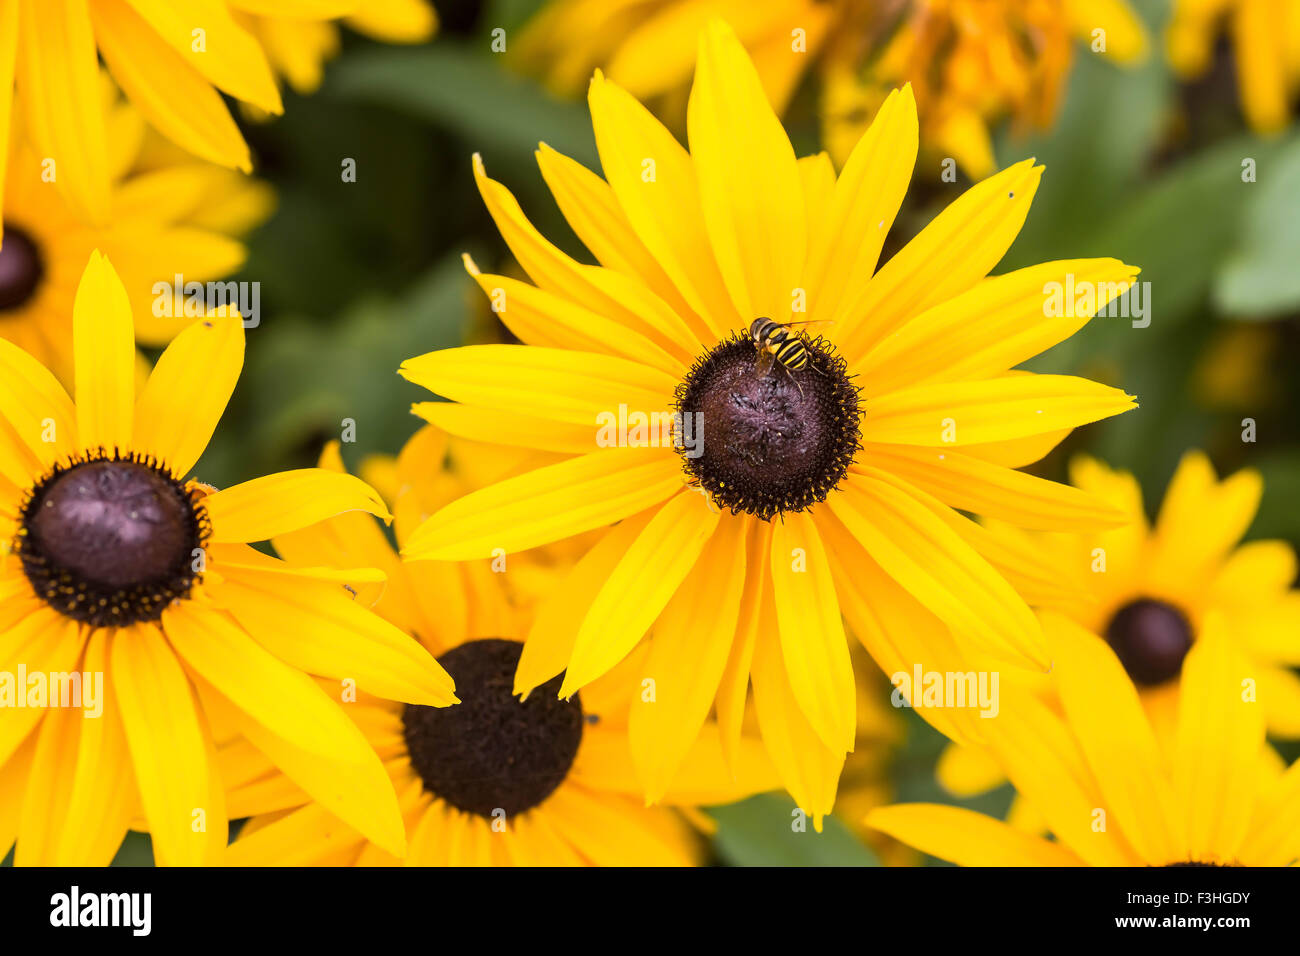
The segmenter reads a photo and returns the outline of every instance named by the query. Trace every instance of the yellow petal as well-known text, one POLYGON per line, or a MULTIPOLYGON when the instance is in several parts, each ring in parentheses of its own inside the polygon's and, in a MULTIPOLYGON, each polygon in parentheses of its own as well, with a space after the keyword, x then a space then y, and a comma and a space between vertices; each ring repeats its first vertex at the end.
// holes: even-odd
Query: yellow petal
POLYGON ((488 440, 515 447, 582 455, 592 450, 593 432, 589 425, 554 421, 521 413, 450 402, 431 402, 414 403, 411 412, 433 425, 455 436, 478 441, 488 440))
POLYGON ((515 836, 508 842, 507 847, 514 865, 522 867, 575 867, 588 865, 575 847, 560 835, 544 813, 521 815, 510 822, 515 836))
POLYGON ((1022 468, 1040 461, 1063 441, 1071 433, 1072 429, 1063 429, 1021 439, 964 446, 965 453, 1002 466, 1012 468, 1022 468))
POLYGON ((221 95, 149 26, 125 0, 98 0, 90 6, 99 48, 115 81, 155 128, 178 145, 204 159, 229 168, 252 171, 250 152, 221 95))
POLYGON ((941 753, 935 768, 935 777, 948 793, 964 799, 986 793, 1005 782, 1006 774, 987 749, 950 742, 941 753))
POLYGON ((207 834, 194 830, 195 811, 204 810, 208 826, 215 825, 213 808, 208 806, 210 796, 209 775, 216 769, 208 764, 207 747, 192 689, 173 651, 156 627, 142 625, 113 634, 110 669, 143 806, 150 828, 156 860, 163 865, 203 865, 209 854, 207 834))
POLYGON ((242 368, 244 352, 244 331, 240 317, 210 319, 195 323, 179 335, 160 357, 137 403, 135 414, 135 444, 139 449, 153 454, 168 464, 176 475, 186 475, 204 450, 224 411, 242 368))
POLYGON ((751 321, 740 316, 728 293, 704 227, 700 187, 692 159, 666 128, 624 90, 597 73, 589 87, 588 99, 603 171, 632 227, 697 315, 702 318, 715 337, 751 321))
POLYGON ((386 520, 391 517, 376 492, 362 481, 350 475, 334 473, 318 469, 301 469, 260 477, 219 491, 205 498, 203 503, 213 526, 212 540, 216 543, 241 543, 267 540, 278 535, 310 525, 344 512, 364 511, 386 520))
POLYGON ((549 593, 538 605, 516 670, 513 693, 525 695, 562 672, 568 664, 581 620, 615 567, 658 509, 653 508, 621 521, 584 554, 564 576, 554 584, 549 593))
POLYGON ((1240 653, 1225 630, 1225 621, 1218 614, 1208 616, 1184 661, 1180 682, 1178 727, 1173 759, 1175 795, 1184 811, 1187 847, 1191 860, 1233 861, 1247 832, 1257 790, 1257 770, 1264 741, 1265 706, 1252 696, 1247 700, 1245 688, 1258 671, 1240 653))
POLYGON ((155 33, 183 59, 187 69, 195 70, 226 93, 276 115, 283 110, 273 71, 256 40, 234 21, 225 3, 214 0, 130 0, 131 6, 149 25, 155 33))
POLYGON ((1231 604, 1272 600, 1275 596, 1288 591, 1299 570, 1296 554, 1289 542, 1274 540, 1248 542, 1237 548, 1227 557, 1214 581, 1213 600, 1231 604))
POLYGON ((1040 813, 1058 839, 1089 864, 1099 866, 1142 866, 1142 859, 1123 838, 1121 829, 1114 820, 1098 817, 1098 809, 1111 813, 1100 787, 1090 771, 1083 751, 1063 719, 1025 687, 1003 684, 999 712, 995 718, 981 722, 990 752, 1009 776, 1018 793, 1040 813))
POLYGON ((745 547, 747 551, 746 576, 735 635, 727 662, 718 687, 715 706, 724 759, 729 767, 735 768, 740 754, 753 655, 759 629, 760 617, 765 606, 762 596, 770 591, 770 553, 771 523, 750 519, 745 547))
POLYGON ((972 287, 999 262, 1022 227, 1043 170, 1030 159, 1017 164, 967 190, 881 268, 869 282, 844 297, 835 319, 847 327, 839 343, 851 366, 877 342, 915 315, 972 287))
POLYGON ((747 522, 736 517, 723 520, 700 554, 696 573, 687 577, 653 626, 649 653, 644 665, 645 678, 654 681, 655 692, 652 700, 641 694, 634 697, 629 716, 627 740, 649 803, 660 801, 707 719, 735 635, 745 577, 747 522))
POLYGON ((385 699, 430 706, 446 706, 455 702, 452 679, 417 641, 357 603, 339 586, 320 584, 284 588, 271 579, 253 574, 232 575, 220 591, 232 614, 261 646, 296 669, 339 681, 350 680, 354 689, 385 699))
POLYGON ((858 366, 868 395, 877 395, 931 381, 949 382, 992 378, 1070 337, 1130 286, 1139 270, 1112 259, 1052 261, 981 281, 964 293, 930 308, 878 343, 858 366))
POLYGON ((1118 827, 1129 843, 1149 865, 1188 860, 1169 783, 1161 774, 1162 759, 1135 689, 1116 656, 1104 641, 1058 615, 1043 615, 1044 626, 1053 654, 1053 668, 1066 716, 1106 801, 1108 825, 1118 827))
POLYGON ((526 345, 581 352, 610 354, 648 365, 679 378, 694 355, 684 347, 687 337, 671 343, 659 337, 665 346, 616 320, 590 310, 578 303, 509 277, 481 273, 467 254, 465 260, 467 270, 489 297, 496 313, 515 336, 526 345))
POLYGON ((294 746, 269 731, 265 726, 225 699, 215 688, 200 679, 196 681, 208 712, 219 713, 224 721, 235 727, 314 800, 344 823, 395 856, 404 856, 406 849, 405 829, 392 782, 376 754, 355 724, 347 720, 330 742, 334 755, 326 758, 294 746))
POLYGON ((1047 660, 1036 619, 1010 585, 924 504, 919 492, 874 469, 863 469, 828 500, 832 511, 884 570, 935 614, 960 633, 977 641, 990 654, 1027 665, 1045 666, 1047 660))
MULTIPOLYGON (((819 528, 829 547, 841 609, 857 639, 896 686, 901 685, 900 673, 911 677, 917 664, 929 671, 956 673, 972 669, 970 663, 960 652, 948 627, 881 568, 834 515, 819 520, 819 528)), ((949 738, 966 744, 978 738, 972 725, 979 725, 968 708, 918 708, 918 714, 949 738)))
MULTIPOLYGON (((672 782, 660 801, 671 806, 690 808, 730 803, 754 794, 780 788, 780 779, 757 736, 747 736, 740 743, 734 763, 724 758, 717 724, 708 721, 699 729, 679 763, 672 782)), ((644 792, 629 752, 627 735, 623 729, 602 725, 584 729, 583 742, 570 773, 571 781, 595 792, 615 792, 640 798, 644 792)))
POLYGON ((1234 58, 1241 103, 1249 123, 1257 133, 1277 134, 1288 124, 1288 65, 1285 59, 1284 38, 1278 26, 1285 18, 1282 3, 1256 1, 1235 3, 1231 13, 1235 48, 1238 52, 1234 58))
POLYGON ((0 764, 0 769, 3 773, 3 783, 0 787, 0 851, 7 855, 13 844, 19 828, 21 811, 27 792, 27 781, 36 746, 36 735, 32 735, 26 743, 6 762, 0 764))
POLYGON ((84 218, 102 224, 109 215, 108 155, 95 38, 84 0, 58 0, 51 2, 20 0, 21 17, 17 83, 22 91, 23 117, 33 144, 41 157, 54 160, 57 186, 84 218))
POLYGON ((831 812, 846 753, 840 748, 827 748, 795 699, 786 676, 776 626, 776 610, 771 598, 765 595, 763 612, 755 645, 751 673, 756 714, 763 742, 786 788, 802 810, 812 816, 815 830, 820 833, 825 815, 831 812))
POLYGON ((228 866, 247 867, 320 865, 324 859, 335 853, 359 848, 365 838, 357 831, 345 825, 319 804, 310 804, 236 839, 227 852, 225 861, 228 866))
POLYGON ((1263 478, 1254 469, 1243 469, 1219 483, 1208 458, 1203 452, 1191 451, 1184 455, 1167 489, 1156 525, 1155 554, 1161 566, 1155 570, 1178 576, 1172 583, 1177 584, 1188 579, 1201 580, 1213 572, 1246 532, 1254 518, 1263 492, 1263 478))
POLYGON ((991 175, 996 167, 993 144, 988 125, 978 109, 955 107, 943 111, 933 124, 929 136, 933 149, 940 155, 953 157, 962 171, 972 181, 982 180, 991 175))
POLYGON ((620 449, 594 452, 510 478, 460 498, 432 515, 407 539, 402 555, 415 560, 467 560, 488 557, 498 548, 511 554, 613 523, 666 499, 682 487, 682 473, 677 455, 663 449, 620 449))
POLYGON ((74 766, 69 769, 66 815, 58 850, 59 865, 106 866, 112 859, 125 835, 138 798, 131 770, 131 760, 109 670, 109 632, 102 630, 93 633, 88 641, 83 666, 84 673, 104 675, 103 711, 98 718, 80 718, 81 732, 74 766))
MULTIPOLYGON (((1300 678, 1293 669, 1285 667, 1273 667, 1256 663, 1254 671, 1257 675, 1259 699, 1264 708, 1269 733, 1275 736, 1292 740, 1300 737, 1300 678)), ((1294 628, 1285 633, 1292 635, 1300 632, 1294 628)))
POLYGON ((381 3, 360 5, 346 17, 346 22, 350 28, 387 43, 419 43, 431 38, 438 28, 438 18, 435 8, 424 0, 385 0, 381 3))
POLYGON ((348 734, 351 727, 339 704, 330 700, 310 677, 272 655, 225 615, 194 605, 176 609, 170 608, 164 613, 163 625, 172 646, 188 666, 247 715, 292 746, 320 756, 346 763, 347 752, 334 749, 333 739, 348 734))
POLYGON ((963 866, 998 867, 1052 866, 1080 866, 1079 860, 1063 848, 1044 839, 1024 833, 985 815, 958 807, 919 803, 875 808, 867 814, 866 824, 924 852, 963 866))
MULTIPOLYGON (((83 718, 80 712, 71 708, 51 707, 44 716, 36 733, 36 744, 26 784, 13 862, 15 866, 51 866, 60 863, 59 848, 68 798, 68 777, 77 759, 80 728, 83 718)), ((118 842, 125 836, 125 822, 120 832, 116 834, 118 842)))
POLYGON ((1246 866, 1292 866, 1300 853, 1300 760, 1293 762, 1283 775, 1264 787, 1251 822, 1250 831, 1238 850, 1240 861, 1246 866))
POLYGON ((70 397, 52 373, 26 352, 0 337, 0 413, 12 426, 16 436, 46 469, 78 447, 76 410, 70 397))
POLYGON ((932 495, 952 508, 1005 520, 1020 527, 1064 531, 1116 526, 1127 523, 1129 516, 1099 497, 1069 486, 1003 467, 951 450, 942 451, 898 445, 878 445, 865 448, 860 458, 932 495))
POLYGON ((687 343, 707 333, 707 327, 698 318, 632 228, 609 184, 581 164, 552 149, 543 142, 536 154, 541 173, 569 225, 601 264, 626 276, 639 277, 654 294, 671 308, 651 316, 667 342, 687 343))
POLYGON ((648 812, 629 800, 608 795, 597 796, 575 786, 562 786, 551 795, 544 806, 548 822, 586 857, 598 866, 689 866, 690 860, 683 850, 665 839, 648 821, 648 812))
POLYGON ((638 279, 611 269, 578 263, 545 239, 525 216, 512 194, 501 184, 487 177, 481 158, 476 154, 474 158, 474 172, 482 197, 504 239, 521 266, 539 287, 634 329, 666 346, 675 341, 685 341, 708 331, 706 326, 697 319, 689 332, 683 320, 667 302, 638 279))
POLYGON ((1011 440, 1065 428, 1071 428, 1116 415, 1137 406, 1133 398, 1121 390, 1076 377, 1060 375, 1006 376, 982 381, 917 386, 870 399, 862 423, 863 441, 931 446, 978 444, 1011 440))
MULTIPOLYGON (((13 129, 12 112, 17 44, 19 29, 19 0, 0 0, 0 182, 4 184, 10 150, 11 134, 13 129)), ((0 222, 2 224, 6 189, 0 188, 0 222)), ((0 244, 4 240, 0 228, 0 244)))
POLYGON ((813 519, 803 513, 788 514, 773 530, 771 550, 771 570, 780 641, 786 674, 796 701, 828 748, 851 751, 854 745, 856 704, 854 678, 829 560, 813 519))
POLYGON ((910 182, 918 149, 918 123, 914 96, 910 84, 890 93, 850 155, 836 183, 826 219, 810 237, 808 264, 804 281, 809 295, 809 319, 837 319, 844 298, 872 279, 886 235, 892 225, 910 182))
POLYGON ((532 346, 506 345, 477 345, 438 351, 405 361, 399 371, 404 377, 451 400, 501 410, 527 409, 527 413, 558 421, 591 426, 593 449, 602 415, 617 414, 620 406, 649 415, 668 411, 677 382, 670 374, 640 362, 615 356, 532 346))
POLYGON ((131 447, 134 412, 135 358, 133 323, 125 288, 106 258, 94 251, 91 256, 77 289, 73 310, 76 406, 79 438, 84 447, 125 450, 131 447))
POLYGON ((698 496, 681 493, 663 506, 624 554, 588 610, 575 639, 573 652, 559 696, 567 697, 614 666, 635 647, 695 565, 720 520, 698 496))
MULTIPOLYGON (((828 153, 823 151, 816 154, 800 158, 797 163, 801 181, 808 224, 809 260, 813 255, 811 248, 830 217, 836 184, 835 169, 828 153)), ((805 269, 805 282, 809 276, 805 269)))
POLYGON ((736 309, 743 316, 770 316, 782 322, 789 317, 806 254, 806 219, 801 182, 793 149, 781 123, 768 103, 756 70, 731 28, 720 20, 712 20, 700 34, 696 72, 688 107, 689 140, 703 205, 704 221, 717 262, 736 309))
MULTIPOLYGON (((0 666, 12 673, 21 662, 29 673, 62 673, 74 670, 84 647, 84 635, 78 623, 54 611, 42 603, 35 609, 21 615, 14 624, 6 621, 0 632, 0 666)), ((0 763, 9 760, 27 738, 44 714, 44 708, 24 707, 11 709, 0 723, 0 763)), ((21 602, 11 599, 5 602, 13 608, 21 609, 21 602)))
POLYGON ((1136 12, 1127 0, 1066 0, 1065 11, 1075 35, 1088 42, 1094 41, 1096 29, 1104 31, 1105 55, 1119 64, 1130 66, 1141 62, 1146 58, 1148 42, 1145 27, 1136 12))

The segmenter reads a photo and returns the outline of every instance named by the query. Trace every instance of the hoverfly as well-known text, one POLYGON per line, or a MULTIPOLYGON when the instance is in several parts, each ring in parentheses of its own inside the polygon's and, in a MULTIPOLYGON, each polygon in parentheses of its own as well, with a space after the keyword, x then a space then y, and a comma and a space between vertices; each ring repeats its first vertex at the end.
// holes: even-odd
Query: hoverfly
POLYGON ((764 376, 778 363, 785 369, 802 393, 802 389, 791 373, 809 366, 809 353, 801 334, 790 330, 789 326, 825 322, 829 320, 809 320, 785 323, 778 322, 766 317, 758 317, 751 324, 748 332, 759 351, 758 368, 759 377, 764 376))

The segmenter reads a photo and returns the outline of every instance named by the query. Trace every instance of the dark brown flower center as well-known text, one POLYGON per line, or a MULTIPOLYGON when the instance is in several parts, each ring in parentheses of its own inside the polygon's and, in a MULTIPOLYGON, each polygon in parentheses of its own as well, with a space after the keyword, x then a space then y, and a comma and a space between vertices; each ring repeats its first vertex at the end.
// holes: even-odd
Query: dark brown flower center
POLYGON ((461 703, 443 708, 407 704, 403 715, 404 734, 410 759, 426 790, 458 809, 490 819, 503 813, 508 817, 539 806, 567 777, 581 742, 584 720, 578 694, 565 701, 557 698, 562 676, 542 685, 522 701, 512 693, 514 674, 523 648, 519 641, 486 638, 465 643, 437 658, 454 680, 461 703))
POLYGON ((1136 684, 1153 687, 1175 677, 1180 673, 1184 658, 1191 645, 1192 635, 1191 627, 1182 612, 1168 603, 1153 599, 1143 598, 1130 602, 1115 613, 1105 631, 1105 637, 1136 684))
POLYGON ((680 447, 684 470, 691 484, 703 488, 717 505, 767 520, 782 513, 802 511, 823 500, 841 482, 860 447, 862 409, 858 390, 843 360, 823 338, 804 339, 808 363, 795 371, 777 361, 766 371, 759 365, 759 350, 747 332, 739 332, 701 355, 677 390, 677 412, 692 422, 700 445, 694 458, 680 447))
POLYGON ((202 547, 207 534, 206 516, 192 493, 157 462, 134 457, 100 457, 58 466, 33 489, 23 507, 15 549, 37 595, 64 614, 94 626, 121 626, 159 618, 170 601, 188 596, 202 569, 202 547))
POLYGON ((30 300, 39 286, 44 274, 43 261, 38 247, 28 233, 18 227, 6 224, 0 242, 0 312, 19 309, 30 300))

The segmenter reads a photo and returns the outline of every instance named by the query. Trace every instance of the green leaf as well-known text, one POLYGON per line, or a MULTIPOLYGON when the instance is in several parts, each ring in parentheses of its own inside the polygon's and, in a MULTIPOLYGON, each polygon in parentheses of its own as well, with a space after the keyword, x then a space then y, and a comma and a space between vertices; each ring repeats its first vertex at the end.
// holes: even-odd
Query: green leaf
POLYGON ((556 100, 532 80, 509 72, 496 54, 444 40, 430 46, 407 49, 386 48, 352 57, 337 65, 331 74, 331 89, 336 95, 375 102, 419 116, 438 126, 452 130, 477 149, 530 156, 541 140, 592 168, 596 163, 594 136, 584 103, 556 100))
POLYGON ((214 442, 199 463, 198 475, 220 487, 271 471, 313 465, 322 442, 340 437, 344 418, 355 422, 355 444, 343 446, 351 464, 368 453, 395 453, 422 422, 409 414, 410 403, 431 398, 427 392, 401 379, 396 370, 405 359, 460 343, 473 292, 459 256, 449 256, 398 299, 367 298, 345 313, 339 323, 327 323, 301 315, 271 315, 248 334, 247 362, 236 397, 236 413, 222 422, 214 442))
MULTIPOLYGON (((1293 137, 1269 163, 1260 162, 1256 169, 1257 183, 1242 185, 1244 210, 1239 242, 1215 279, 1213 298, 1219 310, 1236 318, 1269 318, 1300 309, 1300 185, 1300 137, 1293 137)), ((1254 157, 1254 152, 1247 152, 1241 158, 1254 157)))
POLYGON ((832 816, 825 819, 823 833, 815 833, 809 820, 804 820, 805 832, 796 832, 793 828, 795 805, 784 795, 763 794, 729 806, 710 808, 707 812, 720 824, 714 845, 724 861, 732 865, 749 866, 880 866, 879 861, 873 852, 858 841, 841 821, 832 816))
POLYGON ((1292 447, 1274 451, 1261 460, 1252 463, 1262 473, 1265 490, 1257 516, 1252 528, 1252 537, 1265 538, 1283 537, 1300 541, 1300 509, 1296 509, 1296 502, 1300 500, 1300 451, 1292 447))

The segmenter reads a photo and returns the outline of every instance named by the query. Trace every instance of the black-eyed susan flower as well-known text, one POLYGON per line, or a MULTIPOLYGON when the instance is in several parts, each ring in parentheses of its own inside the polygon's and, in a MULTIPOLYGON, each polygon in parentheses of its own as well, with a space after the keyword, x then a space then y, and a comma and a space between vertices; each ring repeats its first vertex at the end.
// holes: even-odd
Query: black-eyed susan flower
MULTIPOLYGON (((303 795, 285 791, 272 767, 244 765, 246 785, 230 793, 232 802, 274 812, 254 817, 230 849, 229 863, 241 865, 688 865, 699 860, 697 840, 681 815, 666 808, 645 806, 632 767, 626 734, 629 697, 643 692, 633 660, 566 699, 558 699, 559 677, 521 700, 512 687, 533 605, 527 594, 503 586, 521 567, 530 566, 534 576, 555 576, 531 556, 511 556, 506 564, 401 563, 373 520, 354 513, 275 539, 280 553, 315 562, 324 556, 391 569, 389 584, 376 608, 428 648, 455 679, 461 704, 443 709, 360 697, 345 708, 384 761, 399 797, 411 844, 401 860, 303 795)), ((702 734, 666 802, 684 806, 729 802, 776 784, 775 774, 756 739, 744 742, 739 772, 733 777, 722 765, 717 729, 702 734)), ((444 501, 468 478, 443 457, 454 441, 430 426, 414 436, 398 461, 395 510, 398 542, 424 517, 428 503, 444 501)), ((342 473, 336 448, 330 448, 321 464, 342 473)), ((558 609, 540 604, 540 621, 554 617, 558 609)), ((242 746, 232 740, 230 761, 242 746)), ((473 449, 491 458, 489 445, 473 449)))
POLYGON ((920 112, 923 145, 928 153, 953 158, 972 179, 983 179, 995 170, 989 127, 1010 116, 1020 130, 1048 125, 1055 116, 1078 39, 1118 63, 1131 64, 1146 56, 1146 30, 1125 0, 905 0, 887 3, 835 2, 715 3, 702 0, 596 3, 585 0, 558 0, 547 5, 527 28, 516 53, 522 64, 539 72, 560 92, 577 92, 595 67, 605 69, 611 79, 639 98, 668 100, 667 113, 679 116, 696 57, 690 40, 710 17, 726 18, 752 57, 771 101, 781 113, 802 76, 816 64, 822 87, 823 140, 837 164, 845 160, 892 89, 912 83, 920 112))
MULTIPOLYGON (((1280 539, 1239 543, 1257 512, 1263 488, 1259 473, 1247 468, 1219 482, 1208 458, 1199 451, 1185 454, 1171 481, 1154 524, 1148 522, 1136 478, 1081 455, 1071 463, 1072 483, 1128 514, 1130 523, 1106 532, 1051 534, 991 525, 993 536, 1038 554, 1066 585, 1059 593, 1034 599, 1043 607, 1064 615, 1111 646, 1137 688, 1149 720, 1161 739, 1172 737, 1177 724, 1185 661, 1212 616, 1217 616, 1225 635, 1249 663, 1268 730, 1274 737, 1300 738, 1300 679, 1291 668, 1300 665, 1300 593, 1292 588, 1297 572, 1296 552, 1280 539)), ((976 792, 999 781, 979 749, 947 753, 940 765, 940 777, 958 794, 976 792)), ((1039 681, 1037 691, 1048 699, 1055 693, 1050 681, 1039 681)))
POLYGON ((1212 614, 1202 635, 1186 656, 1175 732, 1163 741, 1146 717, 1137 689, 1113 650, 1066 618, 1049 615, 1046 624, 1053 652, 1062 710, 1059 714, 1032 694, 1006 694, 1001 712, 985 732, 990 751, 1020 792, 1041 814, 1055 840, 1050 841, 972 811, 938 804, 904 804, 872 810, 866 823, 928 853, 964 865, 1060 866, 1287 865, 1300 856, 1300 761, 1284 770, 1264 741, 1265 712, 1251 690, 1258 673, 1212 614))
POLYGON ((198 157, 231 168, 252 169, 248 147, 222 99, 222 93, 271 113, 282 111, 274 73, 259 43, 235 21, 234 4, 221 0, 205 4, 133 3, 122 0, 93 0, 77 3, 40 3, 35 0, 13 0, 0 9, 0 156, 8 153, 13 114, 23 117, 22 133, 79 216, 94 223, 107 223, 111 214, 111 169, 106 112, 100 86, 100 56, 116 82, 153 127, 198 157))
POLYGON ((291 4, 221 0, 203 3, 135 2, 131 0, 91 0, 68 3, 11 0, 0 7, 0 181, 16 114, 25 118, 22 132, 69 202, 85 220, 103 224, 111 218, 111 155, 108 145, 109 130, 99 84, 100 57, 121 89, 155 129, 194 155, 222 166, 249 171, 252 165, 248 146, 225 104, 222 93, 260 112, 279 114, 282 109, 277 70, 302 89, 316 84, 321 62, 330 54, 335 20, 345 16, 357 28, 387 40, 414 41, 430 33, 436 24, 428 7, 416 0, 382 0, 366 3, 331 0, 296 0, 291 4))
POLYGON ((366 691, 435 708, 454 702, 451 679, 422 648, 353 601, 346 588, 382 580, 382 571, 289 567, 248 545, 349 510, 388 516, 379 497, 358 478, 311 469, 264 476, 220 491, 185 477, 207 444, 243 365, 244 334, 239 318, 210 317, 181 333, 164 353, 138 397, 129 296, 106 259, 95 252, 81 280, 74 306, 75 402, 45 367, 9 342, 0 341, 0 702, 0 843, 16 843, 16 863, 107 864, 134 819, 144 817, 159 864, 201 863, 217 860, 226 843, 225 799, 209 724, 210 707, 219 709, 284 773, 389 851, 401 853, 406 843, 397 799, 377 755, 341 709, 308 675, 349 681, 366 691), (73 672, 102 688, 97 714, 73 704, 67 686, 73 672), (37 693, 58 681, 65 692, 37 693))
POLYGON ((113 261, 130 300, 137 341, 143 345, 164 345, 195 318, 186 314, 183 291, 175 288, 178 274, 186 282, 205 283, 233 273, 245 260, 245 249, 238 237, 269 214, 274 198, 266 184, 191 158, 159 153, 135 108, 118 100, 109 111, 110 218, 103 226, 82 221, 55 186, 43 178, 40 158, 21 142, 14 143, 4 190, 0 239, 0 334, 36 358, 69 387, 72 383, 72 305, 81 273, 92 251, 100 248, 113 261), (162 290, 169 301, 160 309, 162 290))
POLYGON ((455 434, 565 454, 565 460, 475 492, 439 510, 404 542, 410 560, 468 560, 515 552, 616 523, 559 587, 561 615, 532 627, 515 687, 530 692, 562 672, 565 698, 606 673, 652 635, 643 675, 660 687, 654 706, 633 705, 629 735, 649 797, 664 793, 699 728, 715 708, 726 740, 736 739, 751 680, 764 737, 789 789, 815 817, 830 810, 840 766, 855 737, 854 683, 841 613, 889 674, 900 644, 952 640, 928 616, 1007 661, 1047 668, 1035 616, 984 554, 988 540, 957 508, 1039 527, 1064 529, 1123 521, 1123 516, 1085 493, 1013 470, 1042 456, 1072 428, 1134 407, 1124 392, 1078 378, 1016 371, 1017 364, 1067 337, 1132 280, 1137 269, 1108 258, 1052 262, 989 278, 1024 221, 1042 169, 1023 161, 966 192, 880 270, 876 260, 913 170, 918 123, 910 88, 891 96, 838 177, 825 154, 798 160, 749 60, 729 27, 716 22, 704 32, 689 114, 690 152, 626 92, 597 73, 589 99, 605 180, 543 145, 540 168, 570 223, 602 265, 582 265, 534 230, 511 194, 474 160, 480 191, 513 253, 536 286, 469 268, 521 345, 481 345, 436 352, 406 362, 402 374, 453 401, 417 406, 418 414, 455 434), (759 316, 776 322, 821 321, 818 337, 799 337, 804 362, 778 361, 765 368, 749 330, 759 316), (1070 277, 1099 293, 1061 316, 1044 307, 1045 289, 1070 277))
POLYGON ((1216 40, 1225 33, 1231 40, 1240 105, 1249 125, 1260 134, 1277 133, 1288 125, 1300 80, 1300 6, 1274 0, 1175 0, 1166 33, 1166 51, 1175 72, 1188 81, 1207 75, 1213 65, 1216 40))

